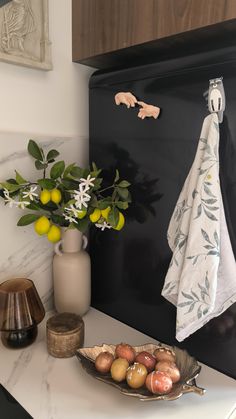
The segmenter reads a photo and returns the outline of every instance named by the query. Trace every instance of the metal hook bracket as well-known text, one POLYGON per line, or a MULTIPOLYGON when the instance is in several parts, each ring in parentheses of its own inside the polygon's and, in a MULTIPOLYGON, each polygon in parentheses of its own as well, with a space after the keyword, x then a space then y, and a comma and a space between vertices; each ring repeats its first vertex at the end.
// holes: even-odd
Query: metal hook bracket
POLYGON ((219 122, 220 124, 223 120, 223 115, 225 108, 226 104, 224 87, 223 82, 223 77, 219 77, 221 78, 217 78, 209 80, 208 101, 208 108, 211 113, 216 113, 218 114, 219 122))

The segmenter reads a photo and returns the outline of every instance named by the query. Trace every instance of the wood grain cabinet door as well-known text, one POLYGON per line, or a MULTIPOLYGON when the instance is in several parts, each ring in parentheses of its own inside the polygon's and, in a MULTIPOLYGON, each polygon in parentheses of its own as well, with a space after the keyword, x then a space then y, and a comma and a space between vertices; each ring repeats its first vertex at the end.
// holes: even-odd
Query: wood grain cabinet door
POLYGON ((236 18, 236 0, 72 0, 73 44, 73 61, 79 61, 91 57, 99 55, 162 38, 236 18))

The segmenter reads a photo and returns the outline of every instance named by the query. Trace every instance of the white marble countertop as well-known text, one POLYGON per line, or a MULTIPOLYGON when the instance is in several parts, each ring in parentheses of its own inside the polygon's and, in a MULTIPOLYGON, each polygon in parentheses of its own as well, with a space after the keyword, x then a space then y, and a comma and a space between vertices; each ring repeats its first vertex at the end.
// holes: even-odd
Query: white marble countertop
MULTIPOLYGON (((183 395, 180 399, 170 402, 165 401, 143 402, 120 394, 118 390, 94 379, 85 372, 76 357, 65 359, 52 358, 47 352, 45 334, 45 321, 39 326, 39 334, 35 343, 24 350, 10 350, 0 345, 0 381, 7 389, 35 419, 116 419, 120 418, 129 419, 152 419, 157 418, 174 419, 198 419, 202 417, 209 419, 236 419, 236 381, 206 366, 202 365, 202 370, 197 380, 197 384, 206 389, 206 393, 203 397, 191 393, 183 395)), ((123 341, 136 345, 152 342, 156 344, 155 340, 94 309, 90 310, 84 317, 85 325, 85 347, 103 343, 118 343, 123 341)))

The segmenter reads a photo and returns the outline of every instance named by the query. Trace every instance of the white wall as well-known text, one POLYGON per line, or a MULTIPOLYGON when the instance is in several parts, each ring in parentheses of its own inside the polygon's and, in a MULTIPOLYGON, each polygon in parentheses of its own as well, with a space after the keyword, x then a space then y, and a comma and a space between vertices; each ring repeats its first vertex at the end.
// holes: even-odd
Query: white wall
MULTIPOLYGON (((55 148, 60 151, 61 159, 65 159, 66 163, 76 162, 82 166, 86 165, 88 154, 88 81, 93 69, 77 64, 72 63, 71 54, 71 0, 49 0, 49 23, 50 39, 52 43, 52 58, 54 69, 48 72, 0 62, 0 180, 14 176, 14 168, 29 179, 35 179, 38 175, 31 158, 27 152, 28 139, 32 138, 41 143, 47 148, 55 148)), ((34 281, 46 308, 51 308, 52 282, 52 261, 53 245, 48 242, 46 237, 39 237, 35 233, 32 225, 24 227, 16 227, 17 219, 24 214, 18 209, 11 209, 0 200, 0 226, 1 236, 5 238, 0 243, 0 283, 12 277, 28 277, 34 281)))
POLYGON ((0 62, 0 131, 30 132, 44 134, 64 136, 73 136, 77 135, 88 136, 88 79, 94 69, 77 64, 72 62, 71 31, 71 0, 49 0, 49 31, 52 44, 52 58, 54 70, 50 71, 37 70, 0 62))

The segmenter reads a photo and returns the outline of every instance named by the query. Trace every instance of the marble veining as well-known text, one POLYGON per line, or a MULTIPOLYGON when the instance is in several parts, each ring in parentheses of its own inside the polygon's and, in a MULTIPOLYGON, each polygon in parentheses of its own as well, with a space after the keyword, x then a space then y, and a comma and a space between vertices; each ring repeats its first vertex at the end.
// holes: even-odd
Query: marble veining
POLYGON ((7 387, 10 392, 12 391, 12 390, 17 384, 22 375, 29 364, 32 358, 32 350, 26 349, 19 354, 19 356, 14 362, 9 376, 5 382, 3 382, 4 386, 7 387))
POLYGON ((58 416, 56 413, 57 410, 55 405, 53 405, 52 398, 51 389, 51 385, 50 380, 51 374, 55 366, 55 359, 48 355, 42 372, 42 380, 40 394, 40 414, 42 418, 48 419, 52 419, 58 416))
MULTIPOLYGON (((12 277, 27 277, 34 281, 40 296, 47 312, 52 308, 52 267, 53 245, 49 243, 46 237, 38 237, 34 231, 33 225, 22 227, 17 227, 17 220, 27 212, 16 208, 9 208, 1 199, 0 204, 0 230, 2 239, 0 245, 0 283, 12 277)), ((47 154, 48 149, 56 148, 60 153, 59 160, 65 160, 66 164, 75 162, 82 166, 86 166, 88 155, 88 142, 86 137, 52 137, 35 135, 31 133, 0 132, 0 180, 5 180, 14 175, 14 170, 18 170, 26 179, 35 180, 41 177, 41 173, 35 169, 34 160, 28 155, 27 148, 28 140, 31 138, 38 142, 44 149, 47 154)))
MULTIPOLYGON (((47 313, 45 319, 39 326, 39 332, 36 342, 27 348, 20 350, 10 350, 0 345, 0 381, 31 415, 35 419, 111 419, 117 419, 121 418, 128 419, 156 419, 157 415, 161 418, 172 419, 198 419, 199 417, 219 419, 235 419, 236 385, 234 380, 204 365, 197 381, 198 385, 206 389, 206 394, 201 397, 195 394, 186 394, 178 400, 170 402, 158 402, 142 403, 135 399, 121 395, 116 389, 89 376, 75 357, 63 359, 54 358, 48 354, 46 343, 46 319, 53 313, 47 313)), ((84 317, 85 325, 85 347, 106 342, 112 343, 126 341, 133 345, 138 345, 146 343, 157 343, 155 340, 92 308, 84 317)))

